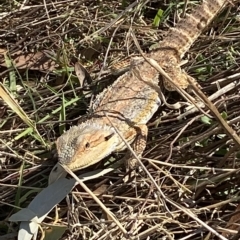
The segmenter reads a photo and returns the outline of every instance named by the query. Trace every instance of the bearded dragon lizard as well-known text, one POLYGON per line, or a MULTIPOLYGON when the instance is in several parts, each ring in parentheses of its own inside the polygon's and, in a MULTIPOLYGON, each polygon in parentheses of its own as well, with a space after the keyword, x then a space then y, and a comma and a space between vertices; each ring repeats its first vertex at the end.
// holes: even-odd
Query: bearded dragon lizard
MULTIPOLYGON (((139 58, 131 62, 130 70, 121 76, 109 87, 97 96, 93 104, 93 112, 86 121, 78 125, 72 127, 58 138, 56 142, 59 162, 74 170, 85 168, 100 161, 113 152, 124 150, 126 146, 120 135, 132 146, 139 157, 145 149, 148 130, 146 124, 157 110, 161 103, 158 92, 151 86, 159 84, 159 72, 143 58, 139 58), (141 79, 135 74, 136 70, 141 77, 141 79)), ((145 55, 147 59, 152 59, 160 65, 161 67, 177 86, 184 89, 188 87, 189 83, 187 79, 191 77, 186 74, 180 67, 181 59, 204 29, 227 3, 227 0, 203 0, 192 12, 192 13, 179 21, 175 28, 170 29, 164 40, 160 42, 153 51, 145 55)), ((176 90, 175 86, 163 77, 163 82, 166 89, 170 91, 176 90)), ((129 158, 128 163, 128 168, 134 168, 136 164, 136 160, 129 158)))

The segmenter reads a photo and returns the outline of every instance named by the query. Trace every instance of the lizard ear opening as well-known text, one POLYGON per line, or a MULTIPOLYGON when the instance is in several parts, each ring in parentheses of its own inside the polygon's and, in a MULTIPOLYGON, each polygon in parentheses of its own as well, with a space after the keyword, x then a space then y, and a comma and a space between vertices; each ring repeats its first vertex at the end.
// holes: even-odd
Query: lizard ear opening
POLYGON ((105 141, 107 141, 112 137, 114 136, 114 133, 109 134, 111 135, 105 136, 105 141))
POLYGON ((88 141, 85 145, 85 147, 86 149, 90 147, 90 143, 88 141))

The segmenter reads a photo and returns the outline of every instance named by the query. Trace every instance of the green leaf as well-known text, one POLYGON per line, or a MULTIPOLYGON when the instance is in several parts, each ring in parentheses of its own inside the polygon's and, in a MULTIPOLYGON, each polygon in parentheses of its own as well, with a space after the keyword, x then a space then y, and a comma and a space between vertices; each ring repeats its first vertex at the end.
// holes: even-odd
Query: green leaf
POLYGON ((222 138, 226 137, 226 134, 217 134, 217 137, 220 139, 224 139, 222 138))
MULTIPOLYGON (((66 102, 65 97, 63 92, 62 94, 62 102, 60 114, 59 120, 61 121, 65 121, 66 119, 66 109, 65 100, 66 102)), ((61 134, 65 131, 63 130, 67 130, 65 128, 65 124, 61 124, 60 123, 59 128, 61 134)))
POLYGON ((11 67, 13 67, 13 63, 11 59, 8 57, 6 53, 4 55, 6 65, 9 70, 9 77, 10 87, 9 85, 10 91, 15 93, 17 88, 16 87, 16 75, 13 68, 11 67))
POLYGON ((221 114, 222 118, 225 120, 226 120, 228 116, 226 112, 224 110, 221 114))
POLYGON ((160 24, 163 17, 163 10, 161 9, 159 9, 153 21, 153 26, 155 27, 159 27, 160 24))
POLYGON ((212 124, 212 120, 208 117, 206 116, 202 116, 204 117, 200 117, 202 118, 200 119, 202 123, 206 124, 207 125, 211 125, 212 124))
POLYGON ((49 227, 45 232, 45 236, 44 240, 55 240, 60 239, 67 229, 67 227, 65 226, 59 226, 49 225, 51 226, 47 226, 49 227))

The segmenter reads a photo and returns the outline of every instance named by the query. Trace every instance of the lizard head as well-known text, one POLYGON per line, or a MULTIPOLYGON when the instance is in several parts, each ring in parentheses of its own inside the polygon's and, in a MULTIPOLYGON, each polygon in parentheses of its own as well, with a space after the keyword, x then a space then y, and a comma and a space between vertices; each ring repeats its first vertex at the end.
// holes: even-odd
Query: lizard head
POLYGON ((116 148, 118 141, 118 137, 114 130, 111 127, 105 126, 104 127, 96 124, 88 123, 84 123, 80 125, 72 127, 58 138, 56 143, 58 155, 58 161, 62 164, 66 165, 73 171, 87 167, 98 162, 113 152, 116 148))

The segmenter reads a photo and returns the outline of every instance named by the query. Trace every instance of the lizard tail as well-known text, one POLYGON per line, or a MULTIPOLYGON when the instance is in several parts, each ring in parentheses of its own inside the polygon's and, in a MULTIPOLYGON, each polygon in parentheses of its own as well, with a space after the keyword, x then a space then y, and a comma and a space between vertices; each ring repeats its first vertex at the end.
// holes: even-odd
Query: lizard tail
POLYGON ((186 52, 187 52, 193 43, 199 36, 203 30, 221 10, 226 4, 227 4, 228 0, 203 0, 202 3, 195 8, 190 15, 187 15, 186 18, 182 18, 177 24, 175 28, 171 28, 165 38, 159 45, 160 48, 166 48, 174 50, 178 54, 181 59, 186 52))

